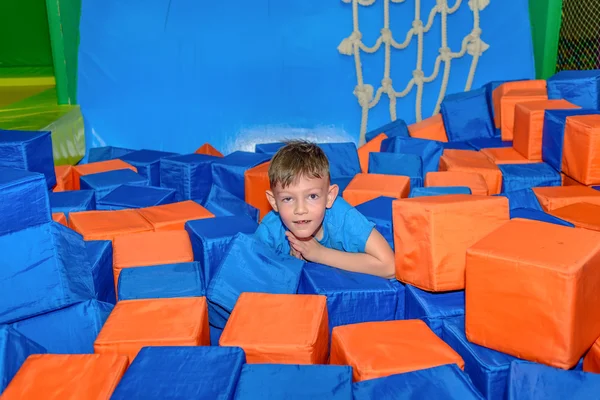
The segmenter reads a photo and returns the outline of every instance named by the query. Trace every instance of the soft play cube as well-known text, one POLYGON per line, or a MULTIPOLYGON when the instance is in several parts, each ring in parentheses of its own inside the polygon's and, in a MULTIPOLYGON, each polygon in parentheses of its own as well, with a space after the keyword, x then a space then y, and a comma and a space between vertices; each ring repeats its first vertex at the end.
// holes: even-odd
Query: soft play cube
POLYGON ((460 142, 452 142, 442 143, 442 146, 444 150, 448 149, 459 150, 471 150, 469 151, 477 150, 472 146, 471 146, 469 141, 462 141, 460 142))
POLYGON ((28 338, 44 347, 49 353, 58 354, 77 354, 94 353, 93 343, 109 315, 113 309, 113 305, 95 300, 88 300, 65 308, 18 321, 12 324, 13 328, 28 338))
POLYGON ((356 209, 370 221, 375 224, 375 229, 383 236, 393 249, 393 231, 392 204, 395 198, 381 196, 356 206, 356 209))
POLYGON ((552 76, 547 79, 548 97, 552 99, 565 99, 584 108, 600 109, 600 70, 569 70, 561 71, 552 76))
POLYGON ((141 215, 135 210, 115 210, 113 211, 90 211, 71 213, 69 220, 69 227, 82 235, 86 241, 91 240, 112 240, 120 235, 127 234, 154 231, 153 226, 141 215))
POLYGON ((212 171, 213 185, 218 186, 237 197, 243 200, 245 195, 245 186, 244 177, 245 171, 270 160, 272 155, 240 151, 236 151, 218 160, 211 164, 212 171))
POLYGON ((247 170, 244 175, 245 189, 245 202, 259 210, 259 219, 262 220, 262 218, 272 210, 272 208, 266 196, 266 191, 270 189, 270 183, 268 173, 270 163, 264 163, 247 170))
POLYGON ((161 231, 159 232, 151 232, 137 233, 119 236, 114 239, 113 250, 113 272, 116 284, 122 269, 128 268, 167 264, 189 262, 193 262, 194 258, 191 243, 187 232, 183 231, 161 231))
POLYGON ((247 203, 243 200, 221 188, 213 184, 207 197, 199 202, 203 206, 216 217, 235 216, 246 216, 256 221, 259 221, 259 210, 255 207, 247 203))
POLYGON ((478 151, 460 150, 446 149, 440 160, 440 171, 478 173, 483 176, 487 184, 490 196, 501 192, 502 178, 502 174, 497 165, 491 161, 486 155, 478 151))
POLYGON ((109 171, 85 175, 80 178, 80 188, 83 190, 94 190, 97 201, 101 199, 113 190, 121 185, 127 184, 131 185, 146 186, 148 185, 148 179, 129 169, 123 169, 121 170, 109 171))
POLYGON ((423 164, 422 160, 419 156, 412 154, 388 153, 371 153, 369 160, 368 175, 375 174, 379 175, 404 176, 410 178, 409 187, 418 187, 423 186, 423 164))
POLYGON ((546 89, 516 89, 508 92, 502 96, 501 103, 502 112, 501 133, 502 140, 508 141, 514 139, 515 111, 517 104, 521 103, 547 101, 547 93, 546 89))
POLYGON ((581 116, 573 116, 567 117, 564 138, 564 144, 562 156, 562 172, 581 183, 585 185, 595 185, 600 184, 600 156, 597 151, 600 147, 600 115, 583 115, 581 116))
POLYGON ((282 399, 291 400, 314 399, 343 400, 353 400, 352 389, 352 371, 350 367, 344 366, 318 365, 259 364, 245 364, 242 369, 237 385, 234 400, 278 400, 282 399))
POLYGON ((490 138, 480 138, 468 140, 467 144, 476 150, 488 149, 495 148, 511 148, 514 142, 510 141, 504 141, 499 137, 494 137, 490 138))
MULTIPOLYGON (((502 122, 502 111, 501 103, 502 97, 512 90, 518 90, 543 89, 545 92, 547 84, 545 80, 541 79, 538 80, 525 79, 515 80, 492 83, 488 89, 488 96, 491 89, 491 101, 493 110, 494 120, 496 128, 501 128, 502 122)), ((510 120, 510 117, 506 118, 510 120)))
POLYGON ((410 193, 409 198, 423 197, 444 195, 453 194, 472 194, 470 188, 466 186, 450 186, 446 187, 428 187, 416 188, 412 189, 410 193))
POLYGON ((185 223, 189 221, 207 218, 212 218, 213 214, 195 201, 188 200, 179 202, 150 207, 140 209, 139 212, 153 227, 155 231, 182 230, 185 228, 185 223))
POLYGON ((59 224, 53 222, 0 236, 0 249, 5 249, 0 267, 0 323, 7 323, 59 309, 94 297, 94 291, 91 271, 84 244, 80 235, 59 224))
POLYGON ((443 120, 449 141, 461 141, 479 138, 490 138, 494 136, 494 130, 493 123, 489 110, 485 88, 480 88, 448 95, 442 100, 440 110, 443 120))
POLYGON ((510 210, 519 209, 523 208, 544 211, 534 192, 535 191, 531 188, 514 191, 505 192, 498 195, 508 198, 510 210))
POLYGON ((95 192, 92 190, 77 190, 73 191, 51 192, 48 194, 52 213, 63 213, 67 216, 72 212, 88 211, 96 209, 95 192))
POLYGON ((405 319, 422 319, 437 336, 442 337, 442 325, 445 320, 458 318, 465 315, 465 295, 464 291, 458 291, 439 293, 432 293, 421 290, 411 285, 405 285, 405 319))
POLYGON ((125 300, 160 298, 193 297, 200 297, 205 295, 205 290, 200 263, 196 262, 190 262, 186 263, 166 264, 161 265, 123 269, 119 275, 118 286, 118 297, 120 301, 125 300))
POLYGON ((68 227, 68 222, 66 217, 64 213, 52 213, 52 219, 53 221, 63 225, 63 226, 68 227))
POLYGON ((332 180, 335 180, 343 178, 351 178, 361 172, 360 162, 358 156, 356 144, 352 142, 345 142, 343 143, 319 143, 318 145, 324 152, 329 162, 330 176, 332 180))
POLYGON ((160 186, 160 160, 165 157, 174 156, 176 153, 151 150, 142 150, 134 151, 120 157, 120 159, 137 168, 137 173, 148 180, 149 185, 154 186, 160 186))
POLYGON ((447 195, 396 200, 393 205, 395 255, 396 263, 396 278, 401 281, 425 290, 436 292, 465 289, 465 250, 509 220, 508 200, 503 197, 493 197, 469 195, 447 195))
POLYGON ((443 142, 448 142, 448 138, 442 115, 438 113, 430 117, 424 119, 419 122, 414 123, 408 126, 410 137, 420 139, 425 139, 443 142))
POLYGON ((205 143, 194 152, 197 154, 202 154, 214 156, 219 157, 223 157, 223 154, 211 145, 209 143, 205 143))
POLYGON ((206 301, 204 297, 190 297, 186 298, 151 299, 119 301, 102 328, 94 344, 94 351, 98 354, 117 354, 126 355, 131 362, 143 347, 152 346, 208 346, 210 342, 209 333, 206 301))
POLYGON ((259 225, 255 221, 245 216, 230 216, 197 220, 188 222, 185 227, 190 239, 194 255, 194 259, 199 261, 205 284, 209 283, 215 275, 220 264, 225 255, 229 245, 234 236, 239 233, 253 234, 259 225))
POLYGON ((0 235, 18 231, 30 227, 47 223, 51 221, 51 211, 46 183, 44 175, 37 173, 17 169, 0 167, 0 235))
POLYGON ((82 176, 112 171, 127 169, 137 173, 137 169, 133 166, 121 160, 116 159, 110 160, 77 165, 73 167, 73 190, 80 190, 80 181, 82 176))
POLYGON ((274 155, 281 147, 285 146, 285 142, 273 142, 269 143, 256 143, 255 146, 255 153, 274 155))
POLYGON ((24 336, 13 328, 7 325, 0 326, 0 395, 12 379, 28 356, 32 354, 43 354, 47 352, 45 348, 24 336))
POLYGON ((71 354, 67 355, 57 354, 34 355, 28 357, 2 395, 2 400, 35 400, 39 399, 54 400, 78 400, 82 399, 97 400, 108 400, 128 366, 127 357, 115 354, 71 354))
POLYGON ((274 294, 260 293, 242 293, 239 298, 224 329, 219 342, 219 346, 236 346, 244 349, 248 363, 312 364, 326 364, 328 357, 329 331, 326 297, 318 295, 274 294))
POLYGON ((399 320, 397 321, 371 322, 341 326, 333 329, 331 346, 330 363, 334 365, 350 365, 353 369, 353 381, 360 381, 424 369, 447 364, 457 364, 462 370, 464 363, 460 356, 431 331, 422 320, 399 320))
POLYGON ((516 104, 515 109, 513 137, 513 148, 529 160, 538 161, 542 161, 542 147, 544 116, 545 110, 558 109, 575 109, 579 107, 565 100, 546 100, 542 101, 533 101, 516 104))
POLYGON ((511 220, 475 244, 467 250, 466 287, 466 333, 470 342, 525 359, 567 369, 575 366, 584 353, 600 335, 600 319, 593 307, 600 302, 600 292, 594 289, 600 285, 600 233, 581 229, 576 229, 535 221, 511 220))
POLYGON ((201 154, 189 154, 162 158, 160 162, 160 186, 176 190, 176 200, 178 201, 195 199, 204 197, 210 188, 212 183, 211 164, 215 161, 221 159, 219 157, 201 154))
POLYGON ((353 383, 353 390, 354 400, 372 400, 376 399, 397 400, 432 399, 459 400, 481 400, 480 394, 460 368, 453 364, 449 364, 395 375, 353 383))
POLYGON ((374 138, 370 141, 358 148, 358 153, 361 170, 364 173, 368 173, 369 159, 371 153, 375 153, 380 152, 381 144, 387 137, 385 134, 380 134, 374 138))
POLYGON ((113 252, 112 241, 108 240, 100 240, 96 241, 89 241, 85 242, 87 257, 91 265, 92 274, 95 291, 95 298, 100 301, 115 304, 116 300, 115 291, 113 271, 113 252))
POLYGON ((112 210, 135 209, 155 206, 173 203, 175 200, 175 190, 171 189, 151 186, 121 185, 110 192, 99 200, 96 205, 97 210, 112 210))
POLYGON ((73 167, 70 165, 62 165, 60 166, 55 166, 56 186, 52 189, 54 192, 58 192, 68 190, 74 190, 73 183, 73 167))
POLYGON ((510 219, 522 219, 540 221, 570 227, 576 226, 572 223, 540 210, 527 208, 516 208, 510 210, 510 219))
POLYGON ((304 267, 298 291, 301 294, 321 295, 326 296, 330 330, 336 326, 364 322, 394 320, 399 303, 403 307, 404 297, 399 298, 399 291, 389 280, 366 274, 346 271, 315 263, 307 263, 304 267))
POLYGON ((409 129, 405 121, 401 119, 397 119, 382 126, 380 126, 366 133, 365 137, 366 143, 372 140, 379 135, 383 133, 388 137, 410 137, 409 129))
POLYGON ((20 169, 43 174, 46 181, 46 187, 51 190, 56 184, 56 177, 54 167, 51 132, 49 131, 22 131, 0 130, 0 167, 13 168, 20 169))
POLYGON ((343 192, 343 197, 350 205, 355 206, 376 198, 382 196, 398 198, 407 198, 410 192, 410 179, 405 176, 401 176, 377 174, 372 174, 358 173, 352 180, 343 192))
POLYGON ((594 344, 585 356, 583 366, 583 370, 587 372, 591 372, 600 374, 600 337, 594 344))
POLYGON ((488 186, 486 181, 480 173, 476 172, 448 171, 441 171, 439 172, 431 172, 426 175, 425 180, 425 188, 432 188, 465 187, 469 188, 471 194, 475 195, 486 196, 489 194, 488 186))
POLYGON ((237 233, 231 241, 207 289, 207 297, 209 301, 210 324, 218 328, 223 328, 241 293, 246 292, 258 292, 280 294, 293 294, 297 292, 301 273, 304 262, 288 255, 278 253, 269 246, 256 239, 250 234, 237 233))
POLYGON ((135 150, 125 148, 110 146, 103 146, 99 147, 90 148, 88 154, 88 162, 91 163, 110 160, 117 159, 130 153, 135 150))
POLYGON ((233 399, 237 382, 245 362, 245 356, 242 349, 204 346, 192 347, 165 346, 143 348, 124 375, 113 394, 111 400, 152 399, 202 399, 229 400, 233 399))
POLYGON ((513 164, 504 164, 498 166, 502 174, 502 188, 501 192, 509 192, 536 187, 544 187, 561 186, 561 175, 549 165, 540 161, 539 163, 513 164))
POLYGON ((542 187, 534 188, 533 191, 544 211, 548 212, 573 204, 582 202, 600 205, 600 192, 589 187, 583 186, 560 186, 556 187, 542 187))
POLYGON ((490 148, 482 149, 480 152, 489 158, 493 162, 498 165, 507 164, 519 164, 532 163, 537 162, 529 160, 522 155, 518 152, 512 147, 505 147, 503 148, 490 148))
POLYGON ((600 231, 600 205, 588 203, 575 203, 567 206, 555 209, 550 212, 553 216, 569 222, 577 227, 591 230, 600 231))
POLYGON ((423 167, 423 174, 438 170, 440 158, 443 152, 443 147, 442 143, 430 140, 412 138, 396 137, 392 137, 383 141, 381 145, 381 151, 384 152, 416 155, 421 158, 423 167))
POLYGON ((510 367, 512 361, 517 360, 515 357, 490 349, 474 344, 468 341, 465 334, 465 325, 464 318, 458 318, 448 319, 443 322, 443 340, 449 345, 462 357, 465 362, 465 371, 469 376, 474 385, 485 398, 491 400, 504 400, 508 383, 508 375, 510 367))
POLYGON ((545 111, 543 126, 542 153, 542 159, 558 171, 562 171, 562 161, 564 142, 564 137, 567 118, 572 116, 600 114, 600 111, 591 109, 571 109, 567 110, 549 110, 545 111))

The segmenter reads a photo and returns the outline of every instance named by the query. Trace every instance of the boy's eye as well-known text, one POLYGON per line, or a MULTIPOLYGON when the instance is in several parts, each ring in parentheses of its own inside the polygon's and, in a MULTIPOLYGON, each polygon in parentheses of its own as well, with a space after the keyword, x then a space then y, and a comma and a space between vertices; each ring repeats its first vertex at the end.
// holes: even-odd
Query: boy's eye
POLYGON ((319 195, 317 194, 310 194, 309 197, 311 200, 315 200, 319 198, 319 195))
POLYGON ((282 198, 283 203, 284 202, 288 202, 292 200, 291 197, 284 197, 286 198, 282 198))

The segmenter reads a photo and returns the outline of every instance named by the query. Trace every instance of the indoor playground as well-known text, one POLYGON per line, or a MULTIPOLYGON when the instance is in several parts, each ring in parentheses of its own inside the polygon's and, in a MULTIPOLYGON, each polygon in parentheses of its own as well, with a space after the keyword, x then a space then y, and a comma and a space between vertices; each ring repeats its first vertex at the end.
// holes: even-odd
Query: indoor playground
MULTIPOLYGON (((589 0, 0 0, 0 400, 199 400, 364 400, 375 399, 600 400, 600 2, 589 0), (366 225, 388 254, 389 277, 355 271, 343 261, 370 251, 364 241, 353 251, 343 243, 359 240, 352 223, 337 226, 345 241, 333 249, 346 252, 335 267, 290 247, 299 236, 285 228, 284 212, 272 202, 270 171, 285 144, 297 139, 316 143, 315 152, 327 156, 331 186, 340 190, 325 218, 340 204, 366 225), (270 246, 258 234, 270 220, 281 223, 283 246, 270 246)), ((324 223, 307 236, 313 242, 333 231, 324 223)))

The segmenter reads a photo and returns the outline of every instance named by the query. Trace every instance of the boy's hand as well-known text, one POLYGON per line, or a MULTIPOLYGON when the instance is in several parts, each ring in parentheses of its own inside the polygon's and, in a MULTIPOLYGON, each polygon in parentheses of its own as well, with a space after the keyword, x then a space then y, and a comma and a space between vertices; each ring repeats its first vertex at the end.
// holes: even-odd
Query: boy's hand
POLYGON ((291 232, 287 231, 286 234, 287 237, 293 252, 299 253, 302 258, 308 261, 314 262, 318 262, 320 254, 324 248, 314 237, 306 240, 301 240, 295 237, 291 232))

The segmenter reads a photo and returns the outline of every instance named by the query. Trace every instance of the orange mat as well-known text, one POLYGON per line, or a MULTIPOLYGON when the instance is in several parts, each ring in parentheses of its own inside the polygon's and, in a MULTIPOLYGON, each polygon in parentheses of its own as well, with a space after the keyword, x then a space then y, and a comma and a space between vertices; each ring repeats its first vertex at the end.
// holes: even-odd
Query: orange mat
POLYGON ((600 338, 598 338, 592 347, 585 356, 583 366, 583 371, 588 372, 596 373, 600 374, 600 338))
POLYGON ((112 240, 119 235, 152 231, 153 226, 134 209, 124 209, 126 210, 104 211, 88 211, 69 213, 69 227, 82 235, 85 240, 112 240))
POLYGON ((456 364, 463 370, 465 361, 451 347, 444 342, 421 320, 398 320, 396 321, 370 322, 339 326, 333 329, 332 335, 330 364, 337 365, 348 365, 353 368, 353 381, 360 381, 435 367, 448 364, 456 364))
POLYGON ((425 187, 451 187, 458 186, 469 187, 472 195, 477 195, 488 196, 488 189, 486 181, 481 174, 473 172, 455 172, 444 171, 442 172, 430 172, 426 174, 425 181, 425 187))
POLYGON ((536 221, 514 219, 497 229, 467 250, 466 284, 466 333, 468 341, 527 360, 565 369, 574 367, 600 334, 600 320, 595 312, 591 312, 600 302, 600 242, 600 233, 536 221))
POLYGON ((541 187, 533 188, 533 191, 544 211, 548 212, 576 203, 582 203, 582 202, 600 205, 600 191, 584 186, 562 186, 558 187, 541 187))
POLYGON ((272 210, 272 208, 266 197, 266 191, 270 189, 270 183, 268 175, 269 164, 271 163, 267 162, 246 170, 244 175, 245 179, 245 202, 258 209, 260 213, 259 219, 262 220, 262 218, 272 210))
POLYGON ((112 160, 96 162, 85 164, 78 165, 73 167, 73 190, 80 190, 80 180, 81 176, 98 173, 124 169, 130 169, 137 173, 137 168, 121 160, 117 159, 112 160))
POLYGON ((215 216, 204 207, 192 200, 186 200, 186 201, 144 208, 138 210, 141 216, 145 218, 152 226, 155 231, 180 230, 184 230, 186 221, 210 218, 215 216))
POLYGON ((439 171, 463 172, 478 173, 485 179, 488 189, 490 195, 494 195, 500 193, 502 186, 502 174, 498 166, 494 163, 484 154, 478 151, 462 150, 448 149, 444 151, 439 164, 439 171))
POLYGON ((567 175, 571 177, 585 185, 596 185, 600 184, 600 115, 583 115, 567 117, 565 129, 564 143, 562 157, 562 171, 567 175))
POLYGON ((351 206, 356 206, 381 196, 397 198, 407 198, 410 192, 410 178, 406 176, 402 176, 378 174, 372 174, 358 173, 351 181, 343 192, 343 197, 351 206))
POLYGON ((362 173, 368 173, 369 157, 372 152, 380 152, 381 144, 383 140, 387 139, 387 135, 381 133, 370 141, 358 148, 358 155, 362 173))
POLYGON ((462 194, 395 200, 393 204, 394 241, 397 279, 425 290, 438 292, 465 289, 465 255, 468 248, 509 220, 509 204, 507 198, 469 195, 462 194))
POLYGON ((301 295, 250 293, 246 292, 241 294, 226 325, 219 342, 219 346, 237 346, 243 348, 248 363, 313 364, 326 364, 328 356, 329 334, 326 297, 318 295, 301 295))
POLYGON ((505 164, 519 164, 532 163, 536 162, 527 159, 513 148, 511 147, 507 147, 503 148, 492 148, 482 149, 480 152, 485 155, 493 162, 498 165, 505 164))
POLYGON ((431 117, 424 119, 420 122, 415 123, 408 126, 409 134, 411 137, 416 138, 433 140, 443 142, 448 142, 447 135, 443 121, 442 115, 439 113, 431 117))

